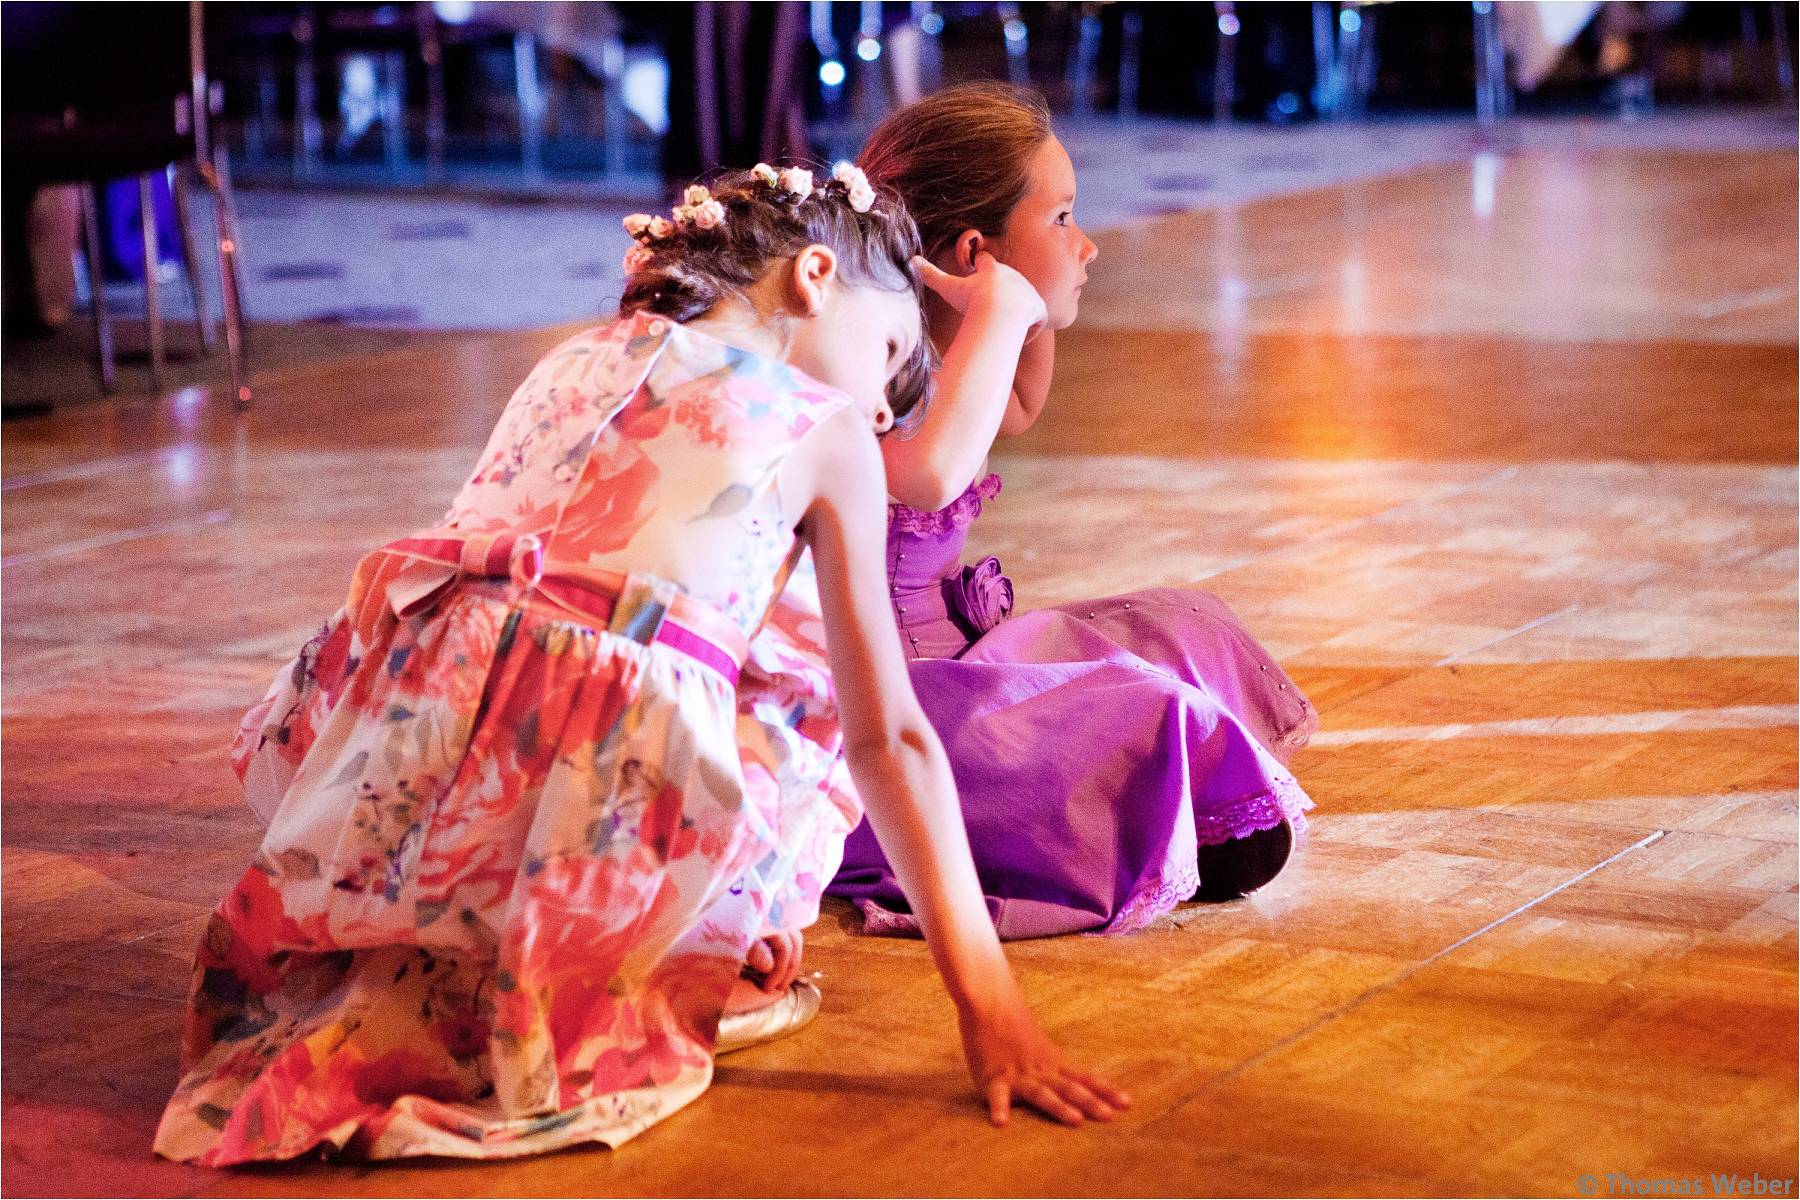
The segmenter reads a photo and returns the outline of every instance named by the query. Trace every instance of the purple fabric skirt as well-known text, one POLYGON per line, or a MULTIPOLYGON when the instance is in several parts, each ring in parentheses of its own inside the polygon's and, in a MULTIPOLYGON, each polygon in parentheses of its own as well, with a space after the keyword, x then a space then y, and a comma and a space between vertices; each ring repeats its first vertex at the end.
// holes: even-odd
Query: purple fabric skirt
MULTIPOLYGON (((890 529, 895 605, 914 687, 949 755, 982 888, 1001 937, 1015 939, 1084 931, 1123 932, 1141 927, 1190 897, 1199 885, 1196 850, 1290 820, 1299 828, 1310 801, 1283 763, 1316 728, 1316 714, 1286 675, 1217 596, 1195 589, 1158 589, 1009 616, 1010 588, 994 564, 963 568, 953 563, 981 494, 961 521, 896 521, 890 529)), ((866 821, 848 839, 842 868, 828 891, 859 901, 869 933, 917 933, 917 924, 866 821)))

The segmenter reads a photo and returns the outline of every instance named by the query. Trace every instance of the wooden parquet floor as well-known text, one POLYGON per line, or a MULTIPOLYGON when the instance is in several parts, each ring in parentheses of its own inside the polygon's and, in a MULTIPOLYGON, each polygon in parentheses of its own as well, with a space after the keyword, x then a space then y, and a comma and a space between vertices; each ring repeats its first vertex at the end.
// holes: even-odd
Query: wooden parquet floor
POLYGON ((1008 565, 1026 607, 1175 581, 1217 590, 1283 660, 1323 713, 1322 732, 1294 765, 1319 805, 1305 853, 1276 885, 1244 903, 1186 908, 1128 939, 1064 938, 1012 947, 1030 996, 1058 1037, 1135 1090, 1137 1107, 1110 1128, 986 1127, 962 1077, 950 1012, 920 943, 860 937, 846 909, 830 906, 808 945, 827 1008, 803 1035, 726 1059, 708 1096, 626 1147, 497 1164, 307 1165, 217 1174, 152 1159, 148 1139, 173 1079, 188 956, 209 908, 258 840, 223 756, 235 719, 338 599, 362 549, 437 517, 517 379, 564 331, 481 338, 264 377, 255 411, 240 423, 215 388, 7 424, 4 437, 4 1185, 11 1194, 179 1195, 1098 1194, 1120 1195, 1493 1194, 1609 1194, 1608 1173, 1644 1180, 1796 1175, 1796 162, 1793 153, 1618 153, 1500 158, 1158 221, 1103 236, 1082 323, 1068 334, 1049 415, 995 459, 1008 484, 977 536, 1008 565))

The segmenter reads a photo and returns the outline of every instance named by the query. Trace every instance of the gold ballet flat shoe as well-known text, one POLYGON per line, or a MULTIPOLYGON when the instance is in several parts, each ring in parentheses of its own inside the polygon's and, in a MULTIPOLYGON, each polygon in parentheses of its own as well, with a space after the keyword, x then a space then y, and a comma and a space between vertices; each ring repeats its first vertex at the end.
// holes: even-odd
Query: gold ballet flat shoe
POLYGON ((784 995, 768 1005, 742 1013, 725 1014, 720 1021, 713 1052, 716 1056, 775 1040, 795 1032, 807 1025, 817 1016, 822 1005, 822 994, 817 986, 805 979, 792 983, 784 995))

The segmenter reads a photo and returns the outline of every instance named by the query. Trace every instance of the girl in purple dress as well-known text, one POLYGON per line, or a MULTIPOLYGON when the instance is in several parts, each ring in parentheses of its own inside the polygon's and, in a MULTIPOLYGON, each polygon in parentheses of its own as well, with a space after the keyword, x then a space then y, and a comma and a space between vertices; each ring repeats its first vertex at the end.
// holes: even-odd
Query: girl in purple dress
MULTIPOLYGON (((1201 590, 1169 587, 1014 615, 1012 588, 995 559, 962 563, 969 526, 1001 487, 984 465, 995 436, 1023 433, 1042 412, 1054 365, 1054 332, 1072 324, 1095 247, 1074 222, 1075 173, 1040 100, 1011 88, 980 83, 947 90, 892 114, 873 134, 860 162, 872 183, 898 191, 919 223, 926 259, 928 333, 942 357, 934 403, 914 436, 884 441, 890 496, 888 564, 894 610, 915 688, 951 759, 982 885, 1001 937, 1138 929, 1187 899, 1233 899, 1266 884, 1285 865, 1309 800, 1283 764, 1316 727, 1317 715, 1288 677, 1218 598, 1201 590)), ((865 822, 851 834, 831 892, 858 900, 872 933, 917 930, 891 867, 865 822)))

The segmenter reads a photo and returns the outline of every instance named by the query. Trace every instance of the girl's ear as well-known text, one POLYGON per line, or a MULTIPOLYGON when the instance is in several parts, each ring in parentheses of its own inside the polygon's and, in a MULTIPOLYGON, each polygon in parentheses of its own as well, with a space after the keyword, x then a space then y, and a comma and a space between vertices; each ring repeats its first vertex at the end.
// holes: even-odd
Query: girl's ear
POLYGON ((966 275, 974 273, 977 253, 986 248, 986 240, 978 230, 971 228, 963 231, 953 244, 952 256, 955 273, 966 275))
POLYGON ((822 310, 836 279, 838 268, 835 252, 823 244, 810 244, 795 254, 790 284, 791 297, 796 308, 809 318, 818 316, 822 310))

